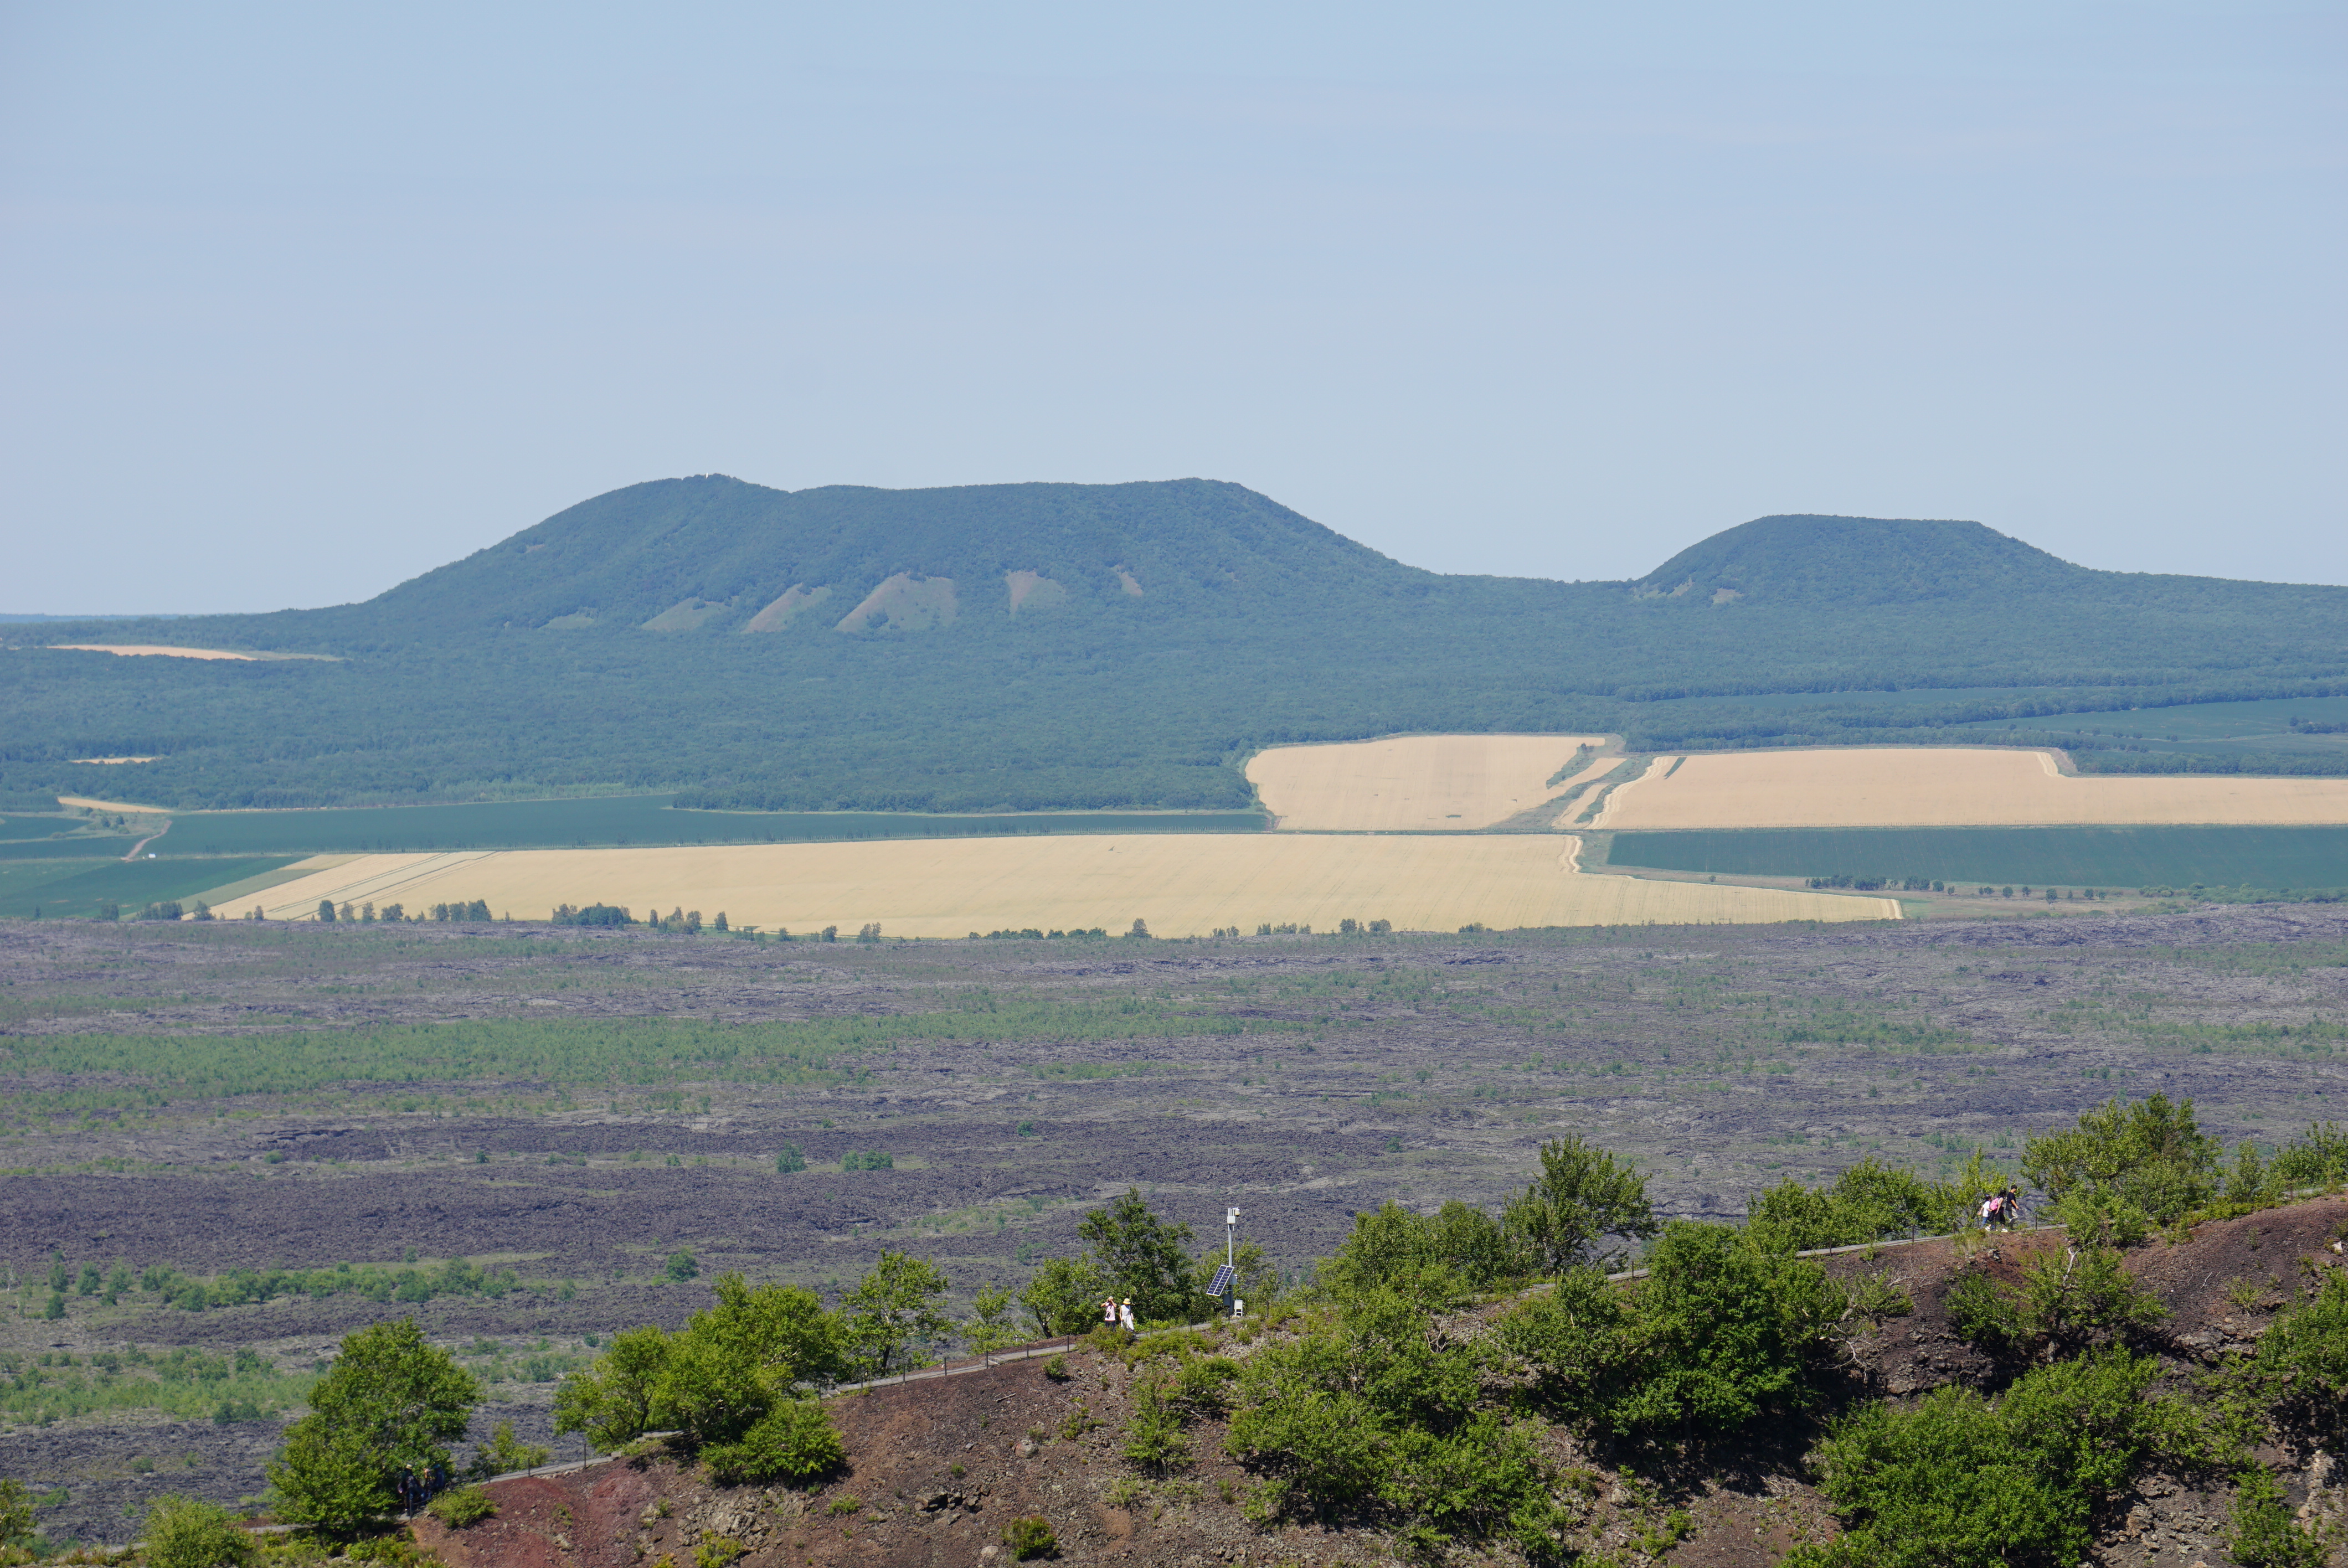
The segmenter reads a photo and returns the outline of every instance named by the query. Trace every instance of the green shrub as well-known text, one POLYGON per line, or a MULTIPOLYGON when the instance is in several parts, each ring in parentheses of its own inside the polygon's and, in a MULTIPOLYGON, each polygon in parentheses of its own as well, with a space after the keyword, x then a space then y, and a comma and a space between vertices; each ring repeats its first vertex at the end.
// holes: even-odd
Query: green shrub
POLYGON ((33 1540, 36 1506, 32 1493, 19 1481, 0 1477, 0 1549, 27 1544, 33 1540))
POLYGON ((1790 1178, 1754 1197, 1749 1207, 1748 1229, 1787 1251, 1809 1250, 1953 1229, 1948 1195, 1909 1171, 1890 1167, 1870 1157, 1844 1171, 1832 1185, 1813 1190, 1790 1178))
POLYGON ((842 1157, 841 1167, 843 1171, 883 1170, 893 1169, 893 1157, 891 1153, 880 1151, 850 1151, 842 1157))
POLYGON ((1618 1165, 1612 1154, 1570 1135, 1541 1146, 1542 1173, 1505 1210, 1504 1224, 1531 1249, 1539 1267, 1552 1273, 1608 1259, 1598 1248, 1605 1237, 1617 1235, 1644 1241, 1659 1233, 1645 1190, 1644 1179, 1629 1164, 1618 1165))
POLYGON ((1366 1293, 1343 1302, 1333 1318, 1288 1342, 1266 1345, 1242 1365, 1225 1444, 1230 1453, 1267 1478, 1249 1500, 1251 1516, 1266 1524, 1293 1515, 1344 1511, 1376 1518, 1424 1553, 1452 1539, 1507 1539, 1532 1557, 1555 1553, 1560 1519, 1550 1499, 1550 1477, 1529 1432, 1506 1420, 1486 1387, 1500 1365, 1496 1350, 1481 1339, 1458 1344, 1441 1333, 1422 1301, 1392 1291, 1366 1293))
POLYGON ((1907 1409, 1873 1402, 1838 1420, 1814 1456, 1823 1494, 1844 1522, 1846 1534, 1828 1545, 1797 1548, 1786 1568, 2000 1568, 2014 1563, 2075 1563, 2090 1553, 2094 1510, 2156 1457, 2186 1465, 2205 1464, 2210 1457, 2197 1417, 2172 1399, 2149 1395, 2160 1371, 2157 1361, 2110 1349, 2027 1373, 1995 1405, 1963 1387, 1942 1387, 1907 1409))
POLYGON ((678 1282, 688 1281, 699 1274, 697 1260, 690 1251, 681 1249, 670 1255, 664 1261, 664 1271, 668 1279, 678 1282))
POLYGON ((451 1529, 463 1529, 496 1516, 499 1506, 479 1484, 466 1484, 443 1492, 427 1504, 427 1512, 451 1529))
POLYGON ((225 1510, 213 1504, 174 1494, 158 1496, 149 1507, 143 1535, 146 1544, 145 1562, 152 1568, 229 1568, 252 1563, 257 1552, 252 1539, 225 1510))
POLYGON ((1168 1403, 1163 1387, 1154 1379, 1144 1379, 1135 1388, 1122 1454, 1139 1469, 1158 1473, 1188 1464, 1191 1448, 1183 1433, 1180 1415, 1168 1403))
POLYGON ((726 1568, 748 1553, 749 1548, 738 1540, 705 1531, 696 1548, 694 1560, 694 1568, 726 1568))
POLYGON ((479 1447, 468 1472, 479 1480, 539 1468, 546 1464, 551 1457, 551 1450, 541 1446, 523 1443, 517 1438, 510 1420, 499 1422, 489 1443, 479 1447))
POLYGON ((1044 1375, 1053 1381, 1066 1381, 1072 1376, 1065 1354, 1056 1354, 1046 1359, 1042 1368, 1044 1375))
POLYGON ((1767 1411, 1797 1408, 1810 1402, 1812 1372, 1846 1317, 1847 1300, 1817 1264, 1797 1259, 1733 1228, 1677 1222, 1667 1226, 1648 1255, 1649 1278, 1618 1295, 1592 1267, 1572 1271, 1550 1293, 1503 1320, 1503 1341, 1535 1366, 1542 1399, 1569 1421, 1620 1435, 1649 1438, 1733 1430, 1767 1411))
POLYGON ((2224 1541, 2228 1552, 2240 1568, 2324 1568, 2333 1560, 2329 1545, 2321 1533, 2297 1523, 2275 1477, 2264 1468, 2255 1468, 2241 1474, 2224 1541))
POLYGON ((1055 1555, 1057 1550, 1056 1538, 1047 1520, 1035 1514, 1014 1518, 1004 1529, 1003 1539, 1014 1560, 1022 1561, 1055 1555))
POLYGON ((2333 1122, 2312 1123, 2305 1133, 2278 1151, 2271 1166, 2276 1178, 2285 1188, 2332 1187, 2348 1180, 2348 1132, 2333 1122))
POLYGON ((2122 1199, 2162 1225, 2173 1224, 2212 1200, 2219 1193, 2221 1141, 2199 1130, 2190 1099, 2172 1104, 2158 1092, 2133 1106, 2117 1098, 2081 1114, 2075 1130, 2027 1141, 2024 1173, 2057 1201, 2075 1192, 2102 1193, 2122 1199))
POLYGON ((736 1440, 707 1446, 701 1451, 715 1479, 724 1485, 763 1484, 778 1481, 805 1481, 836 1471, 845 1463, 844 1449, 825 1409, 815 1399, 778 1401, 736 1440))
POLYGON ((2140 1245, 2155 1229, 2154 1217, 2129 1197, 2105 1188, 2080 1188, 2069 1192, 2052 1204, 2047 1216, 2063 1226, 2073 1245, 2121 1249, 2140 1245))
POLYGON ((1011 1316, 1015 1298, 1008 1288, 991 1286, 981 1288, 974 1294, 972 1317, 963 1327, 963 1337, 970 1350, 983 1354, 1023 1343, 1025 1337, 1011 1316))
POLYGON ((2336 1447, 2348 1437, 2348 1269, 2327 1269, 2311 1298, 2281 1315, 2261 1337, 2248 1372, 2261 1400, 2282 1424, 2299 1430, 2314 1441, 2336 1447))
POLYGON ((2153 1293, 2138 1285, 2112 1248, 2087 1246, 2047 1254, 2025 1266, 2020 1287, 2009 1291, 1970 1271, 1951 1286, 1945 1303, 1961 1337, 1983 1352, 2003 1357, 2049 1351, 2061 1356, 2129 1337, 2161 1321, 2168 1313, 2153 1293))
POLYGON ((1231 1388, 1241 1373, 1240 1364, 1229 1357, 1203 1356, 1186 1359, 1177 1374, 1168 1397, 1193 1413, 1207 1416, 1219 1416, 1227 1410, 1231 1388))
POLYGON ((775 1162, 775 1168, 778 1173, 792 1173, 803 1172, 808 1168, 803 1151, 795 1143, 786 1143, 777 1154, 775 1162))
POLYGON ((1535 1246, 1522 1235, 1506 1228, 1480 1211, 1456 1201, 1447 1202, 1435 1216, 1424 1216, 1389 1199, 1379 1209, 1356 1214, 1351 1233, 1318 1271, 1322 1287, 1336 1295, 1349 1295, 1384 1289, 1399 1291, 1439 1307, 1454 1305, 1473 1294, 1528 1277, 1541 1264, 1535 1246))
POLYGON ((752 1288, 739 1274, 728 1273, 713 1283, 717 1305, 691 1317, 685 1329, 673 1336, 652 1325, 617 1334, 590 1370, 569 1377, 555 1394, 556 1431, 582 1431, 602 1451, 616 1450, 650 1430, 679 1430, 698 1445, 735 1443, 761 1420, 795 1386, 829 1379, 842 1368, 840 1326, 812 1291, 777 1284, 752 1288))
POLYGON ((942 1307, 949 1286, 945 1274, 931 1262, 885 1249, 872 1268, 840 1302, 836 1317, 839 1346, 847 1366, 857 1373, 880 1378, 921 1365, 927 1348, 953 1332, 954 1326, 942 1307))

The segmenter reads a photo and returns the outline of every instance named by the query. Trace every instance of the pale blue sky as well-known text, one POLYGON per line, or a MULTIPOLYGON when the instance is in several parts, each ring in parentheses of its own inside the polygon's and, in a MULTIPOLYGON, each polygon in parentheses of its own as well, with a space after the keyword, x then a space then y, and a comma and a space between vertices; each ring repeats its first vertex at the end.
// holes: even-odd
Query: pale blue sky
POLYGON ((605 488, 708 470, 786 487, 1208 476, 1242 482, 1404 560, 1441 570, 1632 577, 1717 528, 1776 510, 1972 518, 2093 566, 2348 583, 2342 491, 2343 18, 2338 5, 1189 5, 1157 15, 1090 5, 144 5, 0 3, 0 611, 258 610, 362 598, 605 488))

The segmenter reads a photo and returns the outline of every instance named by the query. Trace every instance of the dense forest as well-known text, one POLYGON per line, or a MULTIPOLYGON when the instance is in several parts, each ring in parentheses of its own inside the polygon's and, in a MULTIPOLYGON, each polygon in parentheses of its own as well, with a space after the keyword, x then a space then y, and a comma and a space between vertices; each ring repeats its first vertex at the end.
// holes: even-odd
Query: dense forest
POLYGON ((2255 735, 2168 736, 2177 706, 2293 699, 2321 719, 2348 697, 2348 589, 2100 572, 2070 565, 1974 523, 1765 518, 1704 541, 1635 584, 1440 576, 1395 563, 1238 486, 1195 480, 1117 486, 1024 485, 905 492, 836 487, 789 494, 712 476, 641 485, 598 497, 362 604, 262 615, 10 625, 0 636, 0 808, 75 793, 189 808, 417 803, 616 791, 674 792, 687 807, 933 811, 1243 807, 1251 797, 1236 764, 1262 745, 1416 731, 1604 730, 1643 750, 1842 743, 2067 743, 2085 771, 2348 772, 2348 742, 2298 714, 2276 718, 2255 735), (71 642, 167 642, 278 656, 203 662, 62 651, 71 642), (156 758, 124 767, 75 763, 98 755, 156 758), (2067 714, 2097 715, 2095 733, 2069 733, 2067 714))

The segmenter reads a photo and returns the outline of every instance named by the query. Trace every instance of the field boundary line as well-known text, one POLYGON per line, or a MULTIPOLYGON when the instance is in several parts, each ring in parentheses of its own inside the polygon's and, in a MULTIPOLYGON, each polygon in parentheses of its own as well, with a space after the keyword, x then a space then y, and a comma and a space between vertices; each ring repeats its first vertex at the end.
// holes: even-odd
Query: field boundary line
MULTIPOLYGON (((423 855, 403 866, 355 877, 318 891, 320 897, 340 903, 355 897, 376 902, 441 872, 505 853, 499 850, 453 850, 423 855)), ((267 917, 273 919, 296 918, 299 915, 279 914, 277 910, 299 910, 308 903, 306 897, 292 904, 281 902, 267 908, 267 917)), ((315 876, 341 868, 326 867, 315 876)))

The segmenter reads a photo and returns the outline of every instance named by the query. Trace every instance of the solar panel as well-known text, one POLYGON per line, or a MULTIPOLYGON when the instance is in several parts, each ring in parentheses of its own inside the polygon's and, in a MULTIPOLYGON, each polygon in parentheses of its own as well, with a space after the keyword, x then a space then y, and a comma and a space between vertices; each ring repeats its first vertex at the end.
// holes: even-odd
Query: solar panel
POLYGON ((1235 1282, 1235 1270, 1232 1266, 1226 1264, 1218 1267, 1207 1292, 1211 1296, 1222 1296, 1231 1294, 1235 1282))

